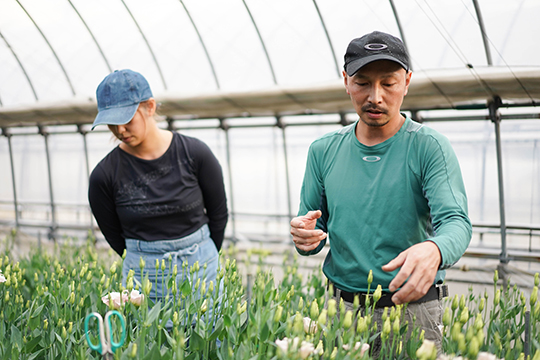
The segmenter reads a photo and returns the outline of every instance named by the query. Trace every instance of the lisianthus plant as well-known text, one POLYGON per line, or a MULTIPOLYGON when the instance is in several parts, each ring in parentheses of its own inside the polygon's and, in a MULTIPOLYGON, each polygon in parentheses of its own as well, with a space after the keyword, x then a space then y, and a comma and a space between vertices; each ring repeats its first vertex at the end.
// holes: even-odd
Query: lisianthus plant
POLYGON ((85 339, 84 318, 92 312, 104 313, 115 308, 126 319, 126 341, 114 354, 115 359, 370 359, 376 339, 380 340, 380 359, 481 359, 525 359, 525 352, 534 360, 540 360, 540 306, 537 300, 539 280, 537 273, 529 299, 517 287, 501 283, 495 273, 493 300, 486 296, 476 297, 471 293, 453 297, 446 302, 443 323, 443 354, 438 355, 434 347, 415 326, 404 321, 404 307, 399 306, 385 311, 379 327, 372 318, 381 291, 376 279, 367 278, 376 293, 363 312, 359 312, 356 298, 351 311, 330 296, 320 268, 304 278, 298 270, 298 259, 293 251, 283 259, 284 276, 278 283, 270 270, 264 266, 265 251, 250 250, 247 259, 240 259, 234 251, 222 251, 216 283, 194 277, 206 264, 183 265, 179 268, 166 260, 154 264, 162 277, 151 281, 145 275, 139 284, 130 272, 123 287, 121 277, 122 259, 111 253, 98 255, 91 236, 83 246, 65 240, 50 253, 35 248, 26 258, 15 259, 8 249, 0 255, 0 334, 5 340, 0 342, 0 359, 100 359, 101 355, 89 348, 85 339), (166 291, 161 299, 151 298, 151 290, 159 281, 166 291), (246 280, 236 259, 243 261, 249 273, 246 280), (180 284, 175 281, 180 273, 184 279, 180 284), (251 264, 253 256, 258 257, 258 264, 251 264))

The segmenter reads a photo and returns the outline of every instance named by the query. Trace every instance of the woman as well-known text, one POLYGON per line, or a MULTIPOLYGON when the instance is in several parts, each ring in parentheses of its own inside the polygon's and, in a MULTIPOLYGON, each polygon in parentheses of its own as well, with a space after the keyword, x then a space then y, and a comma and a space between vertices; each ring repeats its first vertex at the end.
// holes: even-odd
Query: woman
POLYGON ((133 270, 137 281, 141 282, 140 258, 144 258, 146 265, 144 271, 153 285, 150 298, 154 301, 164 298, 167 290, 162 288, 162 275, 167 281, 170 257, 178 267, 178 286, 182 280, 182 262, 187 261, 190 269, 197 260, 201 268, 196 276, 207 282, 215 281, 218 264, 218 251, 221 247, 228 216, 222 172, 219 163, 206 144, 197 139, 159 128, 154 118, 156 104, 148 83, 142 75, 130 70, 120 70, 109 74, 97 88, 98 113, 92 128, 105 123, 121 143, 100 161, 93 170, 89 182, 89 200, 92 211, 103 234, 112 248, 120 255, 127 250, 123 266, 123 281, 125 285, 129 270, 133 270), (164 259, 167 270, 162 274, 161 265, 164 259), (160 265, 156 270, 156 259, 160 265))

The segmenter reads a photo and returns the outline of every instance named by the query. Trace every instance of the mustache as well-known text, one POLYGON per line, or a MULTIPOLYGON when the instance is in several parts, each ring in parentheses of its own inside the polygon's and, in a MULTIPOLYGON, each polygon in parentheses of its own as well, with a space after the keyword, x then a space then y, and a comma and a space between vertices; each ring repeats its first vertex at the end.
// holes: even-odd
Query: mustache
POLYGON ((380 112, 386 114, 387 112, 387 110, 383 108, 379 107, 369 104, 367 105, 365 105, 360 109, 364 112, 371 111, 375 111, 380 112))

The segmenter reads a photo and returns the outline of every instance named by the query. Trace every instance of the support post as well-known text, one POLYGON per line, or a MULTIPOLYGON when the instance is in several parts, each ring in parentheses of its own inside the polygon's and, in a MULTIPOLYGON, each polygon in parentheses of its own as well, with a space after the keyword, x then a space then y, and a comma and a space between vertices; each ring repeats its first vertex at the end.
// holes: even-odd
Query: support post
POLYGON ((49 135, 41 124, 38 128, 38 133, 43 136, 45 144, 45 150, 47 162, 47 168, 49 184, 50 205, 51 211, 51 225, 49 229, 49 233, 48 236, 50 240, 56 241, 56 232, 57 228, 56 213, 53 188, 51 166, 50 152, 49 150, 48 137, 49 135))
POLYGON ((492 100, 488 104, 489 114, 491 121, 495 124, 496 146, 497 163, 498 173, 499 201, 500 223, 501 245, 500 264, 507 264, 509 260, 507 251, 506 234, 505 205, 502 162, 502 152, 500 128, 501 117, 500 114, 499 109, 502 103, 500 97, 494 96, 492 100))
MULTIPOLYGON (((90 175, 90 170, 89 159, 87 142, 87 138, 86 136, 88 132, 89 131, 85 130, 81 124, 78 124, 77 127, 78 132, 82 135, 83 139, 84 152, 85 160, 85 165, 86 169, 87 179, 89 179, 90 175)), ((94 235, 93 222, 93 218, 92 213, 90 208, 88 206, 89 218, 89 229, 93 236, 94 235)))
POLYGON ((232 240, 235 244, 237 240, 236 231, 236 226, 235 213, 234 202, 233 183, 231 165, 230 147, 229 134, 229 126, 224 118, 220 118, 220 128, 225 132, 226 142, 226 152, 227 164, 229 183, 229 192, 230 194, 229 201, 231 212, 230 217, 231 215, 232 233, 232 240))
POLYGON ((285 130, 286 125, 283 122, 281 116, 276 116, 276 126, 281 129, 282 133, 283 145, 284 158, 285 166, 286 188, 287 196, 288 212, 289 220, 293 218, 292 211, 291 197, 290 186, 289 172, 288 159, 287 146, 285 130))
POLYGON ((17 195, 14 164, 13 156, 13 152, 11 140, 12 135, 7 128, 2 128, 2 134, 7 138, 8 144, 9 153, 11 169, 12 184, 13 192, 13 197, 15 216, 15 227, 18 228, 19 226, 19 213, 17 195))

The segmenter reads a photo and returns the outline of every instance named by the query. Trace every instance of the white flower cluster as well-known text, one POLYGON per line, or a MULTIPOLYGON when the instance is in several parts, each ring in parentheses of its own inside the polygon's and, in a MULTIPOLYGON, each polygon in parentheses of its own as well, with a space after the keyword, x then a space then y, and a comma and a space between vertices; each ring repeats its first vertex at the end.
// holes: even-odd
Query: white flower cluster
POLYGON ((126 289, 122 293, 116 292, 112 292, 105 296, 101 298, 102 302, 108 306, 112 306, 113 309, 120 309, 125 303, 129 301, 136 306, 140 306, 144 297, 145 296, 136 290, 132 290, 130 294, 126 289), (109 303, 112 302, 112 305, 109 303))
POLYGON ((6 282, 6 278, 5 277, 2 273, 0 269, 0 283, 6 282))

